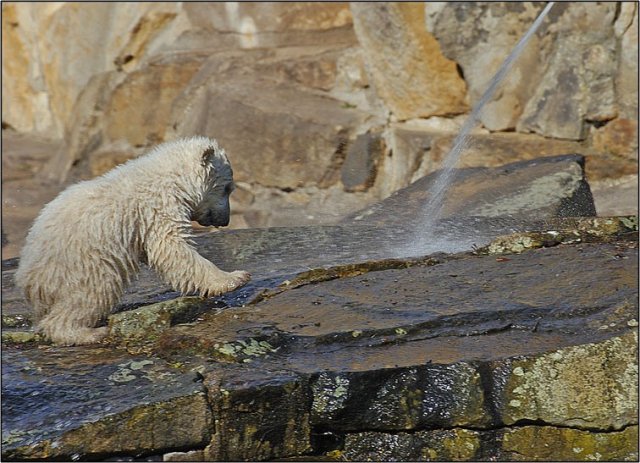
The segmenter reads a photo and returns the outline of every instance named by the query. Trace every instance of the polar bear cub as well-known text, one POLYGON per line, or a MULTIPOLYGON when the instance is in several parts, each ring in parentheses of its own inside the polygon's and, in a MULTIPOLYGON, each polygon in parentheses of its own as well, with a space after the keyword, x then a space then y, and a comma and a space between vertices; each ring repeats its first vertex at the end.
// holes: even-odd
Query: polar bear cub
POLYGON ((27 237, 15 278, 35 310, 36 329, 59 345, 79 345, 97 342, 107 334, 107 327, 98 327, 106 318, 139 268, 139 262, 146 262, 172 287, 184 293, 196 291, 205 296, 212 296, 231 291, 247 283, 251 276, 245 271, 224 272, 199 254, 189 241, 191 230, 190 221, 195 220, 204 225, 227 226, 230 218, 229 196, 234 188, 233 173, 226 155, 215 140, 203 137, 194 137, 160 144, 145 155, 115 168, 101 177, 70 186, 44 208, 36 219, 27 237))

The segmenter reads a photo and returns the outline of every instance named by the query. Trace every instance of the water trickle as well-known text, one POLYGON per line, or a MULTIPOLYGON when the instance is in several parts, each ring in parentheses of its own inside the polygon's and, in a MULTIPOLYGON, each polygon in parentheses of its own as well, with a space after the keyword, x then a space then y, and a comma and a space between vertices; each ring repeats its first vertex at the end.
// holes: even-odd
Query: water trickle
MULTIPOLYGON (((456 172, 455 168, 464 150, 468 147, 470 139, 469 134, 477 126, 486 103, 492 99, 497 89, 504 79, 514 62, 519 56, 531 37, 535 33, 555 2, 548 2, 532 25, 504 61, 490 82, 488 87, 469 115, 453 142, 452 147, 445 157, 434 181, 428 191, 428 198, 423 209, 423 215, 420 219, 414 235, 410 237, 405 249, 400 252, 406 255, 419 255, 434 251, 447 251, 451 244, 447 238, 444 242, 437 228, 437 224, 441 219, 445 195, 455 177, 456 172)), ((465 241, 457 237, 457 241, 465 241)))

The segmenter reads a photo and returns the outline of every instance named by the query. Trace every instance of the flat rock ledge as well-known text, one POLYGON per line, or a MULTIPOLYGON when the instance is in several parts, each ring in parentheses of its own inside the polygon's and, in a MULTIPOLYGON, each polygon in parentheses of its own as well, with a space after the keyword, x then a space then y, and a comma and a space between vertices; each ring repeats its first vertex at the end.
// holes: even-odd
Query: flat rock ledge
MULTIPOLYGON (((263 281, 241 295, 217 305, 197 297, 172 298, 118 313, 109 319, 111 338, 104 345, 80 348, 58 348, 38 341, 25 343, 3 336, 3 373, 2 460, 161 458, 165 461, 224 460, 333 460, 340 461, 407 460, 420 461, 525 460, 554 461, 638 460, 638 264, 637 217, 612 218, 557 219, 553 227, 497 237, 475 251, 404 259, 386 259, 314 268, 263 281)), ((7 264, 2 276, 9 278, 12 266, 7 264)), ((20 314, 17 301, 12 313, 20 314)))

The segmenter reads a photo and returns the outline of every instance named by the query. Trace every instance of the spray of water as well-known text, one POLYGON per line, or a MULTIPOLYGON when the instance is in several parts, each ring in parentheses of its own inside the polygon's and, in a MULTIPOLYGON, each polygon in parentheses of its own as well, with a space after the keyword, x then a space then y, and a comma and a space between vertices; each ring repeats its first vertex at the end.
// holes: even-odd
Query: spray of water
POLYGON ((455 175, 455 168, 464 150, 468 147, 470 132, 477 126, 486 103, 492 99, 497 89, 504 79, 514 62, 520 55, 530 38, 537 30, 555 2, 548 2, 527 32, 519 41, 493 77, 484 93, 475 106, 463 125, 460 131, 454 140, 452 147, 444 159, 441 168, 438 172, 434 181, 428 191, 428 199, 423 209, 424 215, 416 230, 416 236, 412 237, 409 247, 404 253, 410 255, 420 255, 435 250, 447 250, 445 244, 441 243, 436 244, 434 237, 438 236, 435 229, 436 223, 442 219, 441 217, 445 194, 450 186, 455 175))

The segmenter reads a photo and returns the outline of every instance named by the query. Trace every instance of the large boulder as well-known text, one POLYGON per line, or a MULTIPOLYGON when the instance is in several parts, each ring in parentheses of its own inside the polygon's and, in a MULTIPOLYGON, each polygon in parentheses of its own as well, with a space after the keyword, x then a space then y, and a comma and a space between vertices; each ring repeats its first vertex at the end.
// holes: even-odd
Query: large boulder
MULTIPOLYGON (((498 2, 454 3, 434 2, 426 5, 426 27, 435 37, 442 48, 443 54, 460 66, 467 84, 471 104, 476 104, 488 86, 492 78, 518 41, 525 33, 543 8, 543 4, 498 2)), ((481 123, 490 130, 505 130, 514 128, 536 83, 544 73, 543 59, 541 47, 545 31, 544 27, 532 37, 520 56, 514 63, 499 91, 486 105, 480 116, 481 123)))
POLYGON ((188 88, 174 114, 175 132, 181 135, 214 134, 228 153, 237 181, 251 181, 266 186, 289 189, 305 186, 327 186, 336 181, 331 175, 344 156, 343 152, 356 127, 363 123, 367 115, 355 109, 343 107, 340 101, 254 75, 247 78, 227 77, 214 74, 203 84, 198 83, 188 88))
POLYGON ((470 168, 455 170, 451 173, 450 183, 441 204, 431 204, 432 209, 426 208, 432 198, 438 195, 438 183, 443 171, 438 171, 421 178, 382 201, 346 217, 344 222, 387 224, 420 223, 431 214, 438 213, 440 218, 469 216, 482 217, 546 218, 556 216, 595 216, 595 208, 592 195, 584 176, 584 158, 578 155, 549 156, 530 161, 523 161, 492 168, 470 168))
POLYGON ((393 115, 402 120, 418 117, 462 113, 468 109, 465 99, 466 90, 464 81, 457 71, 455 63, 442 55, 438 41, 424 27, 425 12, 422 4, 382 2, 373 4, 352 2, 351 7, 356 35, 364 51, 364 58, 376 88, 376 92, 385 103, 393 115))
POLYGON ((60 138, 63 134, 77 97, 93 76, 112 70, 133 69, 148 56, 151 50, 175 39, 175 29, 171 27, 181 8, 176 4, 83 4, 63 3, 46 5, 3 5, 3 43, 8 54, 3 61, 3 121, 20 131, 35 132, 54 138, 60 138))
POLYGON ((558 138, 578 140, 586 137, 587 121, 603 122, 613 119, 617 114, 616 97, 614 85, 617 67, 615 50, 617 46, 613 25, 617 7, 609 2, 596 5, 574 4, 566 8, 554 26, 557 33, 550 55, 546 72, 524 109, 517 127, 518 131, 530 131, 558 138))
MULTIPOLYGON (((618 115, 619 108, 623 109, 625 117, 630 117, 629 95, 637 94, 637 78, 630 78, 638 69, 629 58, 638 47, 634 40, 633 11, 635 7, 625 7, 624 14, 618 15, 616 5, 609 3, 597 4, 556 4, 539 30, 531 39, 509 73, 501 89, 485 107, 481 116, 481 123, 490 130, 515 129, 520 132, 534 132, 545 136, 564 139, 579 140, 586 138, 590 124, 611 120, 618 115), (621 47, 628 51, 616 53, 621 47)), ((456 3, 426 5, 427 28, 437 39, 445 56, 459 63, 464 72, 472 102, 477 102, 497 69, 529 27, 544 6, 525 3, 493 3, 479 2, 474 4, 456 3)))
MULTIPOLYGON (((616 219, 560 220, 539 231, 549 238, 528 249, 487 246, 475 252, 420 258, 359 262, 353 253, 349 264, 298 272, 292 269, 302 261, 289 260, 289 276, 269 280, 270 269, 253 273, 269 287, 256 297, 238 294, 225 299, 234 309, 200 311, 191 322, 176 316, 146 339, 147 327, 137 326, 142 336, 122 338, 126 316, 139 321, 152 305, 124 312, 111 324, 113 345, 79 348, 34 347, 5 342, 3 360, 3 459, 123 458, 164 456, 171 460, 261 460, 310 456, 360 461, 364 459, 473 460, 480 458, 547 460, 551 454, 586 461, 590 459, 633 459, 637 453, 637 241, 637 225, 629 218, 616 219)), ((268 244, 267 235, 255 236, 236 249, 236 258, 264 264, 264 255, 251 254, 268 244)), ((164 301, 161 310, 187 313, 204 299, 164 301)), ((310 260, 316 259, 322 242, 316 238, 306 252, 310 260)), ((293 230, 270 231, 272 239, 286 240, 293 230)), ((7 263, 2 278, 12 272, 7 263)))

